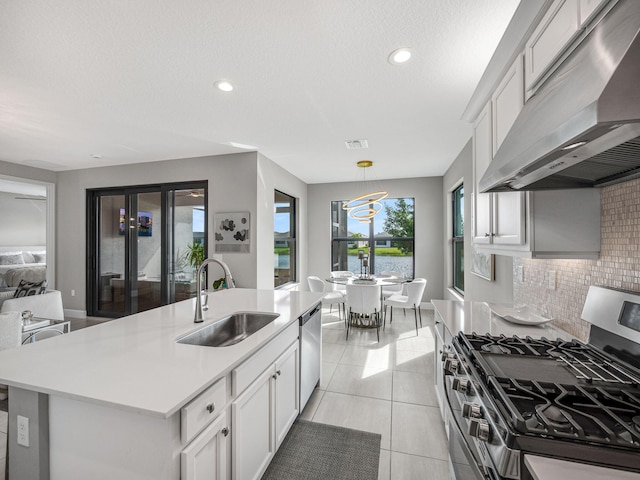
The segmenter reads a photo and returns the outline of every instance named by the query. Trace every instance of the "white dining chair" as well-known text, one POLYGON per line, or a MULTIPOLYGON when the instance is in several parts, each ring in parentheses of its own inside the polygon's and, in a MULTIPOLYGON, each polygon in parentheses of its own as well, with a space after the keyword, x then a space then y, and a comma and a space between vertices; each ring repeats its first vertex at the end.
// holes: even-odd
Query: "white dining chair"
MULTIPOLYGON (((317 276, 310 276, 307 278, 310 292, 325 293, 322 299, 323 306, 329 305, 331 314, 333 304, 334 305, 338 305, 338 309, 339 319, 341 319, 341 306, 344 314, 345 297, 346 296, 339 292, 325 292, 325 282, 317 276)), ((345 315, 345 323, 346 321, 346 313, 345 315)))
POLYGON ((380 285, 370 285, 346 284, 347 297, 346 301, 347 311, 347 327, 346 338, 348 341, 349 331, 352 326, 357 324, 371 328, 376 328, 378 343, 379 341, 379 332, 382 320, 381 299, 381 289, 380 285))
POLYGON ((393 307, 409 308, 413 308, 416 328, 416 333, 418 336, 418 316, 420 319, 420 325, 422 328, 422 322, 421 317, 420 306, 425 288, 426 288, 427 280, 423 278, 417 278, 405 285, 406 291, 406 295, 397 294, 389 297, 384 303, 384 318, 386 324, 386 311, 387 307, 391 307, 390 324, 393 320, 393 307))
MULTIPOLYGON (((330 274, 332 278, 350 278, 356 276, 352 272, 348 271, 331 271, 330 274)), ((333 283, 331 285, 333 291, 339 292, 346 297, 346 290, 345 285, 333 283)))
MULTIPOLYGON (((395 294, 402 294, 403 290, 403 283, 398 283, 393 285, 386 285, 382 287, 382 294, 384 299, 385 299, 395 294)), ((397 279, 401 282, 404 278, 404 274, 400 272, 388 271, 380 273, 380 277, 384 278, 388 278, 397 279)))

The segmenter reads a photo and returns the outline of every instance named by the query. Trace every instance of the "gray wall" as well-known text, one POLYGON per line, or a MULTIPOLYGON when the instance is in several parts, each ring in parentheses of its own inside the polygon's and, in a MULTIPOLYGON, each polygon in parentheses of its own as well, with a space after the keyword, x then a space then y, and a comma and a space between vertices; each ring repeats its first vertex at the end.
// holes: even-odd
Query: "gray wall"
MULTIPOLYGON (((428 302, 433 298, 443 298, 443 270, 442 247, 443 230, 442 177, 424 177, 423 178, 392 180, 383 180, 379 182, 384 189, 388 191, 390 198, 415 197, 415 277, 423 277, 427 279, 427 287, 422 301, 428 302)), ((350 199, 357 192, 363 190, 360 182, 346 182, 348 183, 314 184, 308 186, 309 198, 308 216, 309 220, 308 234, 310 255, 308 265, 309 275, 316 275, 322 278, 328 278, 331 267, 331 201, 350 199)))
MULTIPOLYGON (((299 198, 303 208, 306 204, 306 185, 265 157, 255 152, 216 156, 60 172, 58 176, 58 225, 57 234, 59 244, 65 247, 58 250, 58 289, 62 290, 65 309, 85 310, 85 298, 86 216, 85 209, 86 189, 119 186, 202 180, 209 180, 209 225, 213 225, 214 212, 250 212, 252 241, 250 253, 226 253, 221 257, 228 264, 239 287, 256 288, 273 288, 273 189, 278 188, 299 198), (73 298, 70 290, 75 290, 76 294, 73 298)), ((306 261, 306 244, 302 241, 299 246, 299 256, 303 266, 306 261)), ((209 255, 214 254, 213 228, 209 228, 209 255)))
POLYGON ((452 230, 450 226, 451 218, 451 192, 464 181, 464 214, 465 218, 464 227, 464 250, 465 254, 464 263, 465 272, 464 277, 465 285, 464 300, 485 301, 500 303, 513 303, 513 279, 512 266, 513 262, 511 257, 495 255, 495 280, 490 282, 471 273, 472 255, 472 190, 473 186, 472 175, 472 141, 470 139, 443 177, 443 211, 445 226, 443 234, 445 267, 443 289, 445 299, 453 300, 458 299, 451 288, 452 280, 451 261, 452 257, 451 244, 452 230))

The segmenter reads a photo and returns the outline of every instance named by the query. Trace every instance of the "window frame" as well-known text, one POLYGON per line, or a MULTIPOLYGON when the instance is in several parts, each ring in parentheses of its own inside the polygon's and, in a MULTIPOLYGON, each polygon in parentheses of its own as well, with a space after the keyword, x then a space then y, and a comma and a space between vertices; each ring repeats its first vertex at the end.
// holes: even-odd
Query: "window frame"
POLYGON ((451 283, 453 290, 464 297, 464 201, 460 206, 460 199, 464 199, 464 183, 459 183, 451 192, 452 211, 451 220, 451 283), (462 264, 458 265, 456 250, 460 245, 462 248, 462 264), (458 212, 462 214, 460 233, 456 227, 458 219, 458 212), (461 287, 457 282, 458 276, 456 272, 460 267, 460 276, 462 283, 461 287))
MULTIPOLYGON (((344 200, 335 201, 331 202, 331 248, 330 271, 336 271, 349 270, 348 265, 348 255, 345 265, 339 258, 335 263, 334 260, 339 253, 336 253, 336 243, 349 245, 348 244, 360 242, 366 242, 366 247, 361 247, 369 250, 369 266, 371 274, 380 273, 376 271, 376 258, 375 251, 376 247, 385 248, 376 244, 380 237, 374 234, 375 222, 375 217, 369 225, 369 232, 367 237, 356 237, 348 235, 348 227, 347 212, 341 208, 344 200), (335 228, 339 228, 341 222, 335 222, 333 216, 335 211, 346 221, 347 229, 347 235, 334 235, 335 228)), ((391 197, 387 200, 411 200, 412 204, 414 221, 414 227, 413 236, 409 237, 382 237, 382 242, 411 242, 412 246, 411 278, 415 277, 415 257, 416 253, 415 244, 415 197, 391 197)))
POLYGON ((284 288, 298 282, 297 259, 298 255, 297 234, 297 199, 293 196, 274 188, 274 252, 275 254, 276 242, 286 241, 289 245, 289 252, 290 262, 289 269, 291 278, 286 282, 280 284, 276 284, 277 277, 276 274, 277 266, 274 266, 274 289, 284 288), (276 236, 275 223, 275 216, 278 212, 277 211, 276 205, 283 202, 278 199, 278 196, 285 196, 289 201, 291 211, 290 216, 289 237, 276 236))

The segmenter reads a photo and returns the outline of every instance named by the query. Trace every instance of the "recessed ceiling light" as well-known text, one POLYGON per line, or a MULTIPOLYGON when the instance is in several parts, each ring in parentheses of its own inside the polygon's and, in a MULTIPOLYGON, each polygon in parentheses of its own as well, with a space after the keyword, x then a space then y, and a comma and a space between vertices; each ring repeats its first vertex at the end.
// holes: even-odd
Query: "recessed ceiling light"
POLYGON ((215 82, 215 86, 220 90, 226 92, 230 92, 234 89, 233 85, 229 82, 225 80, 222 80, 215 82))
POLYGON ((395 50, 389 55, 388 60, 391 64, 396 65, 406 63, 411 57, 411 50, 408 48, 400 48, 395 50))
POLYGON ((91 154, 91 157, 94 159, 102 159, 103 157, 102 155, 98 154, 91 154))

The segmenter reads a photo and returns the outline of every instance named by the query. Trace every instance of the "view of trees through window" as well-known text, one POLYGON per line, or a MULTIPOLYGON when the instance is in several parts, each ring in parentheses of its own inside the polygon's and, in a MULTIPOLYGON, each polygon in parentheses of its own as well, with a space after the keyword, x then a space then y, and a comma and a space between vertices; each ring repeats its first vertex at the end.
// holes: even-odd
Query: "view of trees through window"
POLYGON ((382 199, 383 209, 366 224, 348 216, 348 212, 342 208, 343 201, 332 201, 332 271, 347 270, 359 275, 365 273, 365 269, 358 254, 359 250, 369 256, 367 273, 400 272, 407 278, 414 278, 414 199, 410 198, 382 199))
POLYGON ((464 294, 464 189, 462 184, 452 192, 452 210, 453 214, 452 237, 452 260, 453 288, 459 292, 464 294))

